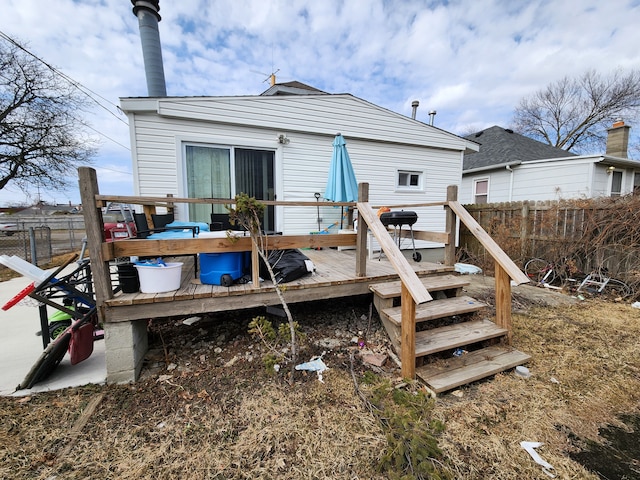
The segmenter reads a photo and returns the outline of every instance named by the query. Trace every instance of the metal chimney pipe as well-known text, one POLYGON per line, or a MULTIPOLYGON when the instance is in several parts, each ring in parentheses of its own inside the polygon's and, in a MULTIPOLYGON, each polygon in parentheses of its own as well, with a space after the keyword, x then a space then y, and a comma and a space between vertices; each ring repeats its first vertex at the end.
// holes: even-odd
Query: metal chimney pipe
POLYGON ((429 112, 430 122, 429 120, 429 125, 433 126, 434 124, 434 118, 437 113, 436 110, 432 110, 429 112))
POLYGON ((138 18, 143 54, 148 93, 149 97, 162 97, 166 96, 166 86, 164 74, 160 39, 159 34, 158 23, 161 19, 159 13, 159 0, 130 0, 133 5, 133 14, 138 18))
POLYGON ((412 107, 412 119, 416 119, 416 115, 418 106, 419 106, 419 102, 418 100, 414 100, 411 105, 412 107))

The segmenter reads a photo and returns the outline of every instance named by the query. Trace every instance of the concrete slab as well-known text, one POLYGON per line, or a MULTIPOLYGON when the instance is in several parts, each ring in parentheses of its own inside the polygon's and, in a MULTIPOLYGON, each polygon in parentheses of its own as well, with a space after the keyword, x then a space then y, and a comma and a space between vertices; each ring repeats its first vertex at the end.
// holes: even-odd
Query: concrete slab
MULTIPOLYGON (((94 351, 88 359, 75 365, 71 365, 68 353, 47 380, 34 385, 31 389, 16 391, 17 387, 22 381, 43 352, 42 338, 36 333, 40 331, 40 322, 38 308, 20 303, 6 311, 0 310, 0 384, 0 395, 6 396, 10 395, 23 396, 38 392, 54 390, 91 384, 102 384, 106 382, 106 368, 104 340, 94 341, 94 351)), ((0 283, 0 307, 29 284, 31 279, 20 277, 0 283)), ((48 306, 49 315, 56 311, 48 306)))

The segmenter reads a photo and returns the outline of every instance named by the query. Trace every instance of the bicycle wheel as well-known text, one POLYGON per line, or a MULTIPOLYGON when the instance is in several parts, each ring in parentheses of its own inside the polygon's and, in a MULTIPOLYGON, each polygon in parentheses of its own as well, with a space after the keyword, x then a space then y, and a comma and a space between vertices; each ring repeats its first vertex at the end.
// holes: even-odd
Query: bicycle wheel
POLYGON ((632 295, 633 292, 630 286, 623 282, 619 280, 615 279, 609 279, 609 280, 604 287, 601 293, 611 298, 626 298, 632 295))
POLYGON ((551 264, 543 259, 537 258, 533 258, 526 263, 524 270, 526 275, 534 282, 538 284, 544 283, 551 284, 555 279, 555 274, 551 264))

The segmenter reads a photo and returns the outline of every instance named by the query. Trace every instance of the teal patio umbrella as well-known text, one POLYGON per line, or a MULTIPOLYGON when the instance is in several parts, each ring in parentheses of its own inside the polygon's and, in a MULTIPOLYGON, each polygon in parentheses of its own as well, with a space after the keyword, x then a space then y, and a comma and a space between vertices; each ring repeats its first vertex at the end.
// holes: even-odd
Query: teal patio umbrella
MULTIPOLYGON (((324 198, 330 201, 339 202, 355 202, 358 198, 358 187, 356 178, 346 146, 346 141, 342 135, 338 133, 333 142, 333 153, 330 165, 326 188, 324 194, 324 198)), ((341 229, 342 227, 342 214, 341 216, 341 229)))

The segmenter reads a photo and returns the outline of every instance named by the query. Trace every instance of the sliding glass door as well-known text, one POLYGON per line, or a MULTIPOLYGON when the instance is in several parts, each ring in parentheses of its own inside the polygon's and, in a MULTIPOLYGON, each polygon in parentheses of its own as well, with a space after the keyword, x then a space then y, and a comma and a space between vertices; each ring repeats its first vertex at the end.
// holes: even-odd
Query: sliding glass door
MULTIPOLYGON (((274 151, 269 151, 234 148, 235 172, 235 193, 243 193, 260 200, 275 200, 274 177, 274 151)), ((262 228, 266 231, 271 231, 275 230, 274 219, 274 206, 268 206, 265 210, 265 215, 262 221, 262 228)))
MULTIPOLYGON (((239 193, 245 193, 260 200, 275 200, 274 175, 274 151, 239 148, 231 148, 194 145, 186 145, 185 152, 185 161, 187 196, 191 198, 232 198, 239 193)), ((189 220, 210 223, 210 213, 227 213, 223 205, 202 205, 190 204, 189 209, 189 220)), ((264 230, 275 230, 274 206, 270 206, 266 209, 263 225, 264 230)))

